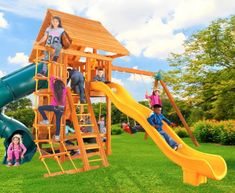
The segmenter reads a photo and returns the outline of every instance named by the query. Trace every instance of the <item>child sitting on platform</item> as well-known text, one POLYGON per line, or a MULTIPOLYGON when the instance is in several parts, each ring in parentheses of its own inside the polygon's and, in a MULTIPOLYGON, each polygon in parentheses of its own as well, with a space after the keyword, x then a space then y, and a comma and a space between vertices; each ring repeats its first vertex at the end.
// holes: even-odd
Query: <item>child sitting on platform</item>
POLYGON ((103 68, 98 68, 97 73, 98 74, 94 77, 94 81, 100 81, 106 83, 110 83, 110 81, 107 81, 104 76, 104 72, 103 68))

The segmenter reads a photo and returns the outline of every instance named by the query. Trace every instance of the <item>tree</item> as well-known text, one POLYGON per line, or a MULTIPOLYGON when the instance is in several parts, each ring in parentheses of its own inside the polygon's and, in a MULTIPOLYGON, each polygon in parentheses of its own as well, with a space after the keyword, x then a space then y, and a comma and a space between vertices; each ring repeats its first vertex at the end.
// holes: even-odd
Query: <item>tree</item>
POLYGON ((34 113, 32 109, 32 103, 30 99, 26 98, 23 98, 12 102, 7 105, 5 111, 6 115, 12 117, 17 120, 21 122, 28 127, 31 128, 33 124, 34 118, 34 113))
POLYGON ((200 31, 191 36, 184 44, 185 50, 184 54, 172 54, 171 58, 169 58, 170 66, 172 66, 174 70, 169 71, 166 76, 166 82, 168 82, 174 91, 176 95, 186 101, 187 105, 197 108, 198 112, 204 112, 204 118, 227 119, 231 119, 235 117, 235 109, 234 104, 235 92, 235 16, 231 16, 230 18, 224 19, 220 19, 211 23, 207 28, 200 31))
POLYGON ((26 98, 23 98, 12 102, 7 105, 5 111, 8 112, 13 111, 17 111, 19 109, 25 109, 32 108, 32 103, 30 99, 26 98))

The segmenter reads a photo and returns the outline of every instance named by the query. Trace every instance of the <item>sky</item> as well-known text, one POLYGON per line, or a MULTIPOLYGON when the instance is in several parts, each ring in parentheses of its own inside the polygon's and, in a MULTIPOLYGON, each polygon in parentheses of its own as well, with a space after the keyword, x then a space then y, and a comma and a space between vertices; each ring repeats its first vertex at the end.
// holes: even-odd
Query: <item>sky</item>
MULTIPOLYGON (((155 72, 162 70, 166 71, 170 69, 167 60, 171 53, 183 53, 184 49, 183 45, 184 41, 194 33, 208 26, 210 22, 219 18, 225 18, 235 13, 235 0, 151 0, 56 0, 0 0, 0 40, 1 44, 0 51, 0 78, 29 64, 28 57, 31 52, 33 44, 36 38, 47 10, 49 8, 54 9, 73 14, 83 17, 100 21, 130 52, 130 56, 125 57, 114 60, 112 64, 121 66, 145 70, 155 72)), ((113 72, 112 77, 114 81, 124 86, 136 100, 143 100, 146 91, 151 92, 153 79, 149 77, 125 73, 113 72)))

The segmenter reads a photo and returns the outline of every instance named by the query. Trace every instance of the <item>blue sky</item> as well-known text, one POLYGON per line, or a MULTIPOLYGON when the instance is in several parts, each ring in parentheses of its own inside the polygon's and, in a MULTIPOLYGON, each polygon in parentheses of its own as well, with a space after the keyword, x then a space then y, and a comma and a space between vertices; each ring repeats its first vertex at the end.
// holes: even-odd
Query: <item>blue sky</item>
MULTIPOLYGON (((205 27, 212 21, 220 17, 227 17, 235 12, 235 0, 224 0, 223 2, 218 0, 200 0, 196 1, 190 0, 180 0, 176 1, 172 0, 148 0, 144 1, 138 0, 121 0, 117 1, 111 0, 100 0, 96 1, 88 0, 60 0, 56 1, 50 0, 37 0, 33 1, 29 0, 0 0, 0 38, 1 42, 0 53, 0 77, 19 69, 28 64, 27 60, 32 48, 33 43, 37 35, 44 17, 47 8, 57 9, 63 11, 99 21, 131 52, 130 56, 118 59, 113 61, 114 65, 136 68, 151 71, 170 70, 166 60, 171 52, 180 53, 184 52, 182 44, 191 34, 205 27)), ((151 93, 152 80, 146 77, 115 72, 113 74, 113 79, 121 84, 138 100, 142 100, 146 89, 151 93)))

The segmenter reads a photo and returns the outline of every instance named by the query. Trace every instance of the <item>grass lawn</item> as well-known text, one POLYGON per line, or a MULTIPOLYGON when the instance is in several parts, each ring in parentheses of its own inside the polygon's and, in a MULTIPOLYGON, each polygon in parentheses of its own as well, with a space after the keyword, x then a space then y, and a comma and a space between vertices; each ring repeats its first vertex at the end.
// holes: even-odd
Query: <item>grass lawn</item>
MULTIPOLYGON (((182 173, 181 168, 174 164, 165 157, 151 140, 143 141, 144 133, 139 133, 133 136, 125 134, 112 137, 113 154, 109 157, 110 167, 71 175, 65 175, 47 178, 43 178, 43 174, 46 172, 44 166, 38 159, 38 154, 35 155, 32 161, 17 168, 15 167, 8 168, 2 164, 0 167, 0 181, 1 179, 0 193, 26 193, 30 192, 35 193, 57 192, 62 193, 66 192, 71 193, 77 192, 82 193, 99 193, 103 192, 112 193, 155 193, 159 192, 166 193, 205 193, 210 192, 223 193, 231 193, 235 192, 235 146, 222 146, 214 144, 201 144, 199 150, 205 152, 222 155, 228 164, 228 175, 221 181, 208 180, 208 183, 195 187, 188 185, 182 183, 182 173)), ((1 140, 0 152, 1 159, 4 153, 2 141, 1 140)), ((186 138, 185 142, 192 146, 190 139, 186 138)))

